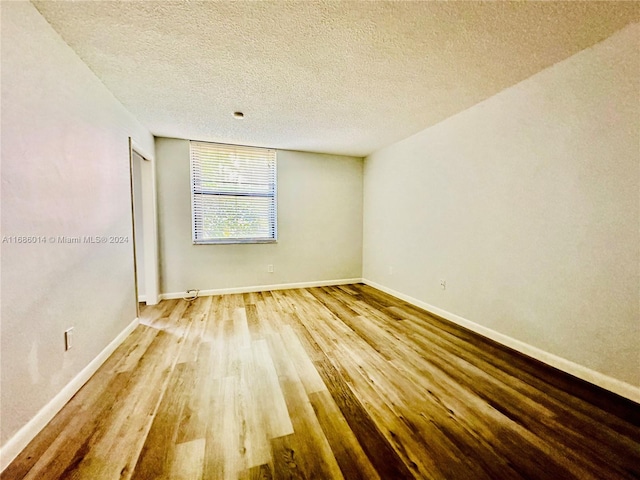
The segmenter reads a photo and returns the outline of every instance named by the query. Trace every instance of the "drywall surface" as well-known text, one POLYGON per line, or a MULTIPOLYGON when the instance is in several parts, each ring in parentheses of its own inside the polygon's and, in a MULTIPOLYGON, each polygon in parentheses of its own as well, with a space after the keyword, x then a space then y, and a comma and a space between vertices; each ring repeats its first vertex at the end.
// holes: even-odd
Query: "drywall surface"
POLYGON ((354 278, 361 278, 362 246, 362 158, 284 151, 277 151, 278 179, 278 242, 273 244, 192 245, 192 237, 189 142, 181 139, 156 138, 156 168, 158 197, 161 280, 161 293, 183 292, 189 289, 219 289, 354 278), (274 265, 274 273, 267 272, 267 265, 274 265))
POLYGON ((2 2, 1 111, 2 205, 1 406, 1 425, 0 440, 3 445, 109 344, 136 316, 134 290, 128 137, 132 136, 149 151, 153 151, 153 137, 122 106, 46 22, 29 2, 2 2), (74 326, 74 347, 65 353, 63 331, 74 326), (107 237, 107 243, 85 243, 84 237, 107 237), (128 238, 126 243, 110 243, 109 237, 128 238), (29 237, 36 243, 17 243, 21 237, 29 237))
POLYGON ((372 154, 365 160, 363 266, 364 278, 604 374, 640 386, 640 58, 637 50, 640 39, 640 26, 635 24, 562 62, 441 123, 372 154), (446 290, 441 288, 440 279, 446 280, 446 290))

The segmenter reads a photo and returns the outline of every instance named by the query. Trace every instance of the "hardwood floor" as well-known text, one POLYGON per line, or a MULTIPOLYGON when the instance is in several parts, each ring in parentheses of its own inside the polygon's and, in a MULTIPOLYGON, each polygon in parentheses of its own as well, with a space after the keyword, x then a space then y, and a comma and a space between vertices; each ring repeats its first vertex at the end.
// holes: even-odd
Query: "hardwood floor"
POLYGON ((172 300, 142 309, 142 323, 1 476, 2 480, 15 479, 342 479, 625 479, 640 478, 640 406, 527 358, 370 287, 359 285, 205 297, 194 301, 172 300))

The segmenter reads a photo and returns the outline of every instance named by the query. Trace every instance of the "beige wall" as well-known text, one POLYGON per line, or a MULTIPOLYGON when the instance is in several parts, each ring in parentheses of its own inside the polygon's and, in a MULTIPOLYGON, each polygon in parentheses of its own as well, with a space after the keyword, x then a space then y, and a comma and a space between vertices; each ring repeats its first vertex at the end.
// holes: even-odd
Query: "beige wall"
POLYGON ((361 277, 362 243, 362 159, 358 158, 278 150, 278 242, 273 244, 227 245, 192 245, 191 218, 189 144, 187 140, 156 138, 161 278, 161 293, 184 292, 189 289, 211 290, 307 282, 317 282, 361 277), (268 264, 274 265, 274 273, 267 273, 268 264))
POLYGON ((439 124, 371 155, 365 160, 363 277, 372 281, 589 368, 634 385, 640 385, 640 81, 640 27, 634 24, 602 42, 439 124), (446 291, 440 288, 439 279, 447 280, 446 291))
POLYGON ((144 149, 153 152, 153 138, 122 106, 52 29, 29 2, 2 2, 2 98, 2 165, 2 236, 44 236, 48 242, 32 245, 2 243, 1 368, 1 440, 2 446, 114 339, 136 317, 131 244, 54 244, 48 238, 60 236, 131 236, 128 136, 133 136, 144 149), (75 327, 75 344, 71 351, 64 352, 63 331, 69 327, 75 327))

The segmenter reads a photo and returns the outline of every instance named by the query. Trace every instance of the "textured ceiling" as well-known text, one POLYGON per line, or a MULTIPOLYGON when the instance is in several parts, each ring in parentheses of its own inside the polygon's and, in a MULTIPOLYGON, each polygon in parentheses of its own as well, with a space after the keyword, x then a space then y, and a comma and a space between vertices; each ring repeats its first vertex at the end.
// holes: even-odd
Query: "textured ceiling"
POLYGON ((113 93, 154 135, 362 156, 453 115, 605 38, 629 23, 640 21, 640 2, 332 2, 328 1, 294 2, 33 1, 39 11, 113 93), (232 112, 239 110, 246 114, 243 120, 233 119, 232 112))

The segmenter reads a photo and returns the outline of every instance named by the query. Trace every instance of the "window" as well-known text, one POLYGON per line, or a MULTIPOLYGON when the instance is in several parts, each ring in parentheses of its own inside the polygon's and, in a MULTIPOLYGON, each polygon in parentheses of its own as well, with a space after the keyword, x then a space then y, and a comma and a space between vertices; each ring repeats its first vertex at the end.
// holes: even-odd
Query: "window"
POLYGON ((256 243, 275 242, 277 238, 276 209, 276 150, 239 146, 190 141, 192 197, 193 244, 238 243, 256 243))

